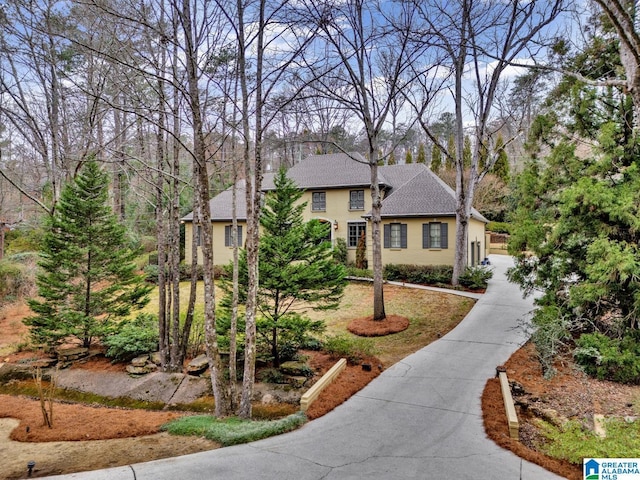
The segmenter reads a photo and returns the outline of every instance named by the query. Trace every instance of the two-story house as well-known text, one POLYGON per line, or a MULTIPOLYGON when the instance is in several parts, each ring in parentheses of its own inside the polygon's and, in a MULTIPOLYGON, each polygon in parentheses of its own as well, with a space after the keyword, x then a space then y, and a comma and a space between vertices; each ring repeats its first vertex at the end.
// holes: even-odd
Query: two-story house
MULTIPOLYGON (((382 260, 384 264, 452 265, 454 260, 454 240, 456 225, 455 209, 456 203, 454 191, 422 163, 378 167, 378 180, 383 200, 381 209, 383 241, 382 260)), ((368 260, 371 266, 370 212, 371 208, 371 170, 365 159, 355 155, 359 162, 344 154, 312 155, 288 170, 287 175, 305 192, 301 200, 308 203, 303 215, 306 220, 315 219, 329 223, 332 243, 341 237, 346 241, 349 261, 355 261, 355 252, 361 235, 365 234, 368 260)), ((214 263, 220 265, 228 263, 232 257, 232 226, 232 189, 230 188, 210 200, 211 219, 213 227, 214 263)), ((486 256, 485 233, 486 219, 474 209, 469 223, 468 248, 469 265, 477 265, 486 256)), ((243 180, 237 184, 238 243, 243 246, 246 218, 245 188, 243 180)), ((193 216, 189 214, 183 219, 186 227, 186 260, 190 261, 193 216)), ((263 191, 274 190, 273 173, 264 176, 263 191)))

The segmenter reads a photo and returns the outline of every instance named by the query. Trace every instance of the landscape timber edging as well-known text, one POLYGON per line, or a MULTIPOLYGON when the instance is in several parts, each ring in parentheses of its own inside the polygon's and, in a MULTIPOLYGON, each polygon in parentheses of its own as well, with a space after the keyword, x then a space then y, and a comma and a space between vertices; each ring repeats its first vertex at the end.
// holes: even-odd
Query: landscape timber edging
POLYGON ((338 375, 341 372, 345 369, 347 363, 345 358, 342 358, 323 375, 307 392, 303 394, 300 401, 301 411, 305 412, 313 402, 317 399, 320 394, 338 375))
POLYGON ((506 372, 500 371, 499 376, 500 383, 507 419, 510 437, 519 441, 519 423, 517 415, 506 372))

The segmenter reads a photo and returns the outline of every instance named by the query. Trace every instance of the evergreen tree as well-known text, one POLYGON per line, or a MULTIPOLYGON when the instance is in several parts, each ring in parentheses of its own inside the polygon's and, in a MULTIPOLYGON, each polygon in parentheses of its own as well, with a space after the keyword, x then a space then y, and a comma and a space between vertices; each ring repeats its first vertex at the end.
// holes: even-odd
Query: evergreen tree
POLYGON ((471 141, 469 137, 465 135, 464 139, 463 150, 463 165, 465 169, 469 169, 471 165, 472 155, 471 141))
POLYGON ((504 148, 504 141, 502 135, 498 135, 496 142, 497 159, 492 168, 492 172, 507 184, 509 182, 510 172, 510 167, 508 157, 504 148))
POLYGON ((413 162, 413 158, 412 153, 410 149, 407 149, 407 151, 405 157, 405 164, 412 164, 413 162))
POLYGON ((432 158, 430 168, 434 173, 438 173, 442 167, 442 153, 440 147, 436 144, 434 144, 432 150, 432 158))
MULTIPOLYGON (((305 222, 301 215, 307 204, 298 202, 304 193, 286 176, 286 170, 280 169, 275 179, 275 190, 267 195, 261 219, 262 232, 260 240, 259 287, 259 308, 263 317, 258 323, 258 332, 270 347, 274 365, 279 366, 282 356, 282 340, 288 341, 293 348, 299 347, 307 331, 320 331, 323 327, 323 322, 312 322, 299 314, 299 308, 330 309, 337 308, 346 284, 344 267, 333 260, 331 243, 328 239, 330 225, 316 220, 305 222)), ((240 262, 240 287, 242 291, 246 286, 246 256, 242 255, 240 262)))
POLYGON ((28 302, 35 315, 24 320, 30 326, 32 339, 37 343, 45 343, 53 347, 69 336, 79 338, 85 347, 89 347, 93 340, 102 338, 113 330, 116 321, 129 315, 132 309, 137 309, 146 305, 151 287, 144 284, 143 276, 136 274, 133 260, 140 251, 131 247, 124 228, 117 220, 108 203, 108 178, 94 160, 86 163, 74 180, 65 186, 54 214, 48 219, 39 262, 41 270, 37 277, 37 283, 40 299, 33 299, 28 302))
POLYGON ((447 153, 445 160, 445 170, 454 170, 455 168, 454 160, 456 152, 456 144, 455 137, 452 135, 448 137, 447 151, 448 155, 447 153))
POLYGON ((416 163, 420 163, 425 164, 426 162, 426 154, 425 147, 424 143, 421 142, 418 147, 418 150, 416 163))
POLYGON ((389 155, 387 164, 390 165, 396 165, 397 161, 396 163, 395 153, 393 152, 392 151, 390 155, 389 155))
MULTIPOLYGON (((639 383, 637 352, 638 326, 640 322, 640 192, 640 143, 628 120, 632 111, 628 92, 610 89, 606 92, 607 102, 599 94, 594 96, 594 89, 568 76, 551 92, 548 107, 556 118, 567 118, 567 122, 556 127, 556 122, 548 122, 549 114, 544 117, 544 128, 531 129, 543 145, 552 147, 550 155, 542 161, 531 162, 515 180, 513 226, 509 249, 516 257, 516 267, 510 271, 511 278, 520 283, 526 292, 542 291, 533 319, 535 329, 533 337, 546 373, 552 373, 554 357, 568 347, 573 349, 577 360, 590 372, 603 368, 598 373, 601 377, 639 383), (582 144, 586 137, 594 147, 590 154, 577 155, 575 138, 566 132, 579 132, 582 144), (608 341, 620 342, 620 347, 612 348, 608 341)), ((606 78, 617 62, 615 56, 600 55, 594 63, 579 54, 569 62, 585 76, 595 79, 606 78)), ((595 47, 604 44, 597 37, 592 40, 595 47)))

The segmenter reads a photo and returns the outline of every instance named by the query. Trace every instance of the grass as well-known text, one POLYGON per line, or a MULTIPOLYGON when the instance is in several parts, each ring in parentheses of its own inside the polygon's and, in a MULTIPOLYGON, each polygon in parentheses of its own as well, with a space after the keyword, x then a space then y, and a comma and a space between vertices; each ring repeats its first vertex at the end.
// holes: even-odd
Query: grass
POLYGON ((550 457, 566 460, 574 464, 581 465, 584 458, 635 458, 640 450, 640 421, 628 422, 621 419, 608 419, 605 424, 606 438, 601 438, 593 432, 584 428, 580 422, 574 421, 569 422, 561 428, 556 427, 546 422, 541 421, 542 430, 547 442, 539 448, 550 457))
POLYGON ((304 424, 307 420, 303 413, 299 412, 281 419, 268 421, 262 420, 244 420, 234 417, 220 419, 210 416, 194 416, 184 417, 163 426, 163 430, 175 435, 191 435, 202 436, 210 440, 217 441, 223 446, 227 446, 250 442, 291 431, 304 424))

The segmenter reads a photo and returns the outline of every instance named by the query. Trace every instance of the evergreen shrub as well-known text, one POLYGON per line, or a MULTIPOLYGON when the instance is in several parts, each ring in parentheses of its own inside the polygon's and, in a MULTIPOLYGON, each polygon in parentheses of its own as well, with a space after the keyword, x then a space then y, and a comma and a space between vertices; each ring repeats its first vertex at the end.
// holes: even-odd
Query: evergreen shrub
POLYGON ((629 332, 621 338, 611 338, 599 332, 589 333, 581 335, 576 342, 577 347, 574 353, 575 360, 585 369, 586 373, 601 380, 610 380, 616 382, 628 384, 640 384, 640 332, 634 330, 629 332))
POLYGON ((139 355, 155 351, 158 349, 159 336, 158 329, 158 319, 156 315, 145 313, 139 313, 133 320, 121 322, 118 326, 117 332, 104 338, 104 343, 107 347, 106 356, 114 359, 114 361, 127 361, 139 355))

